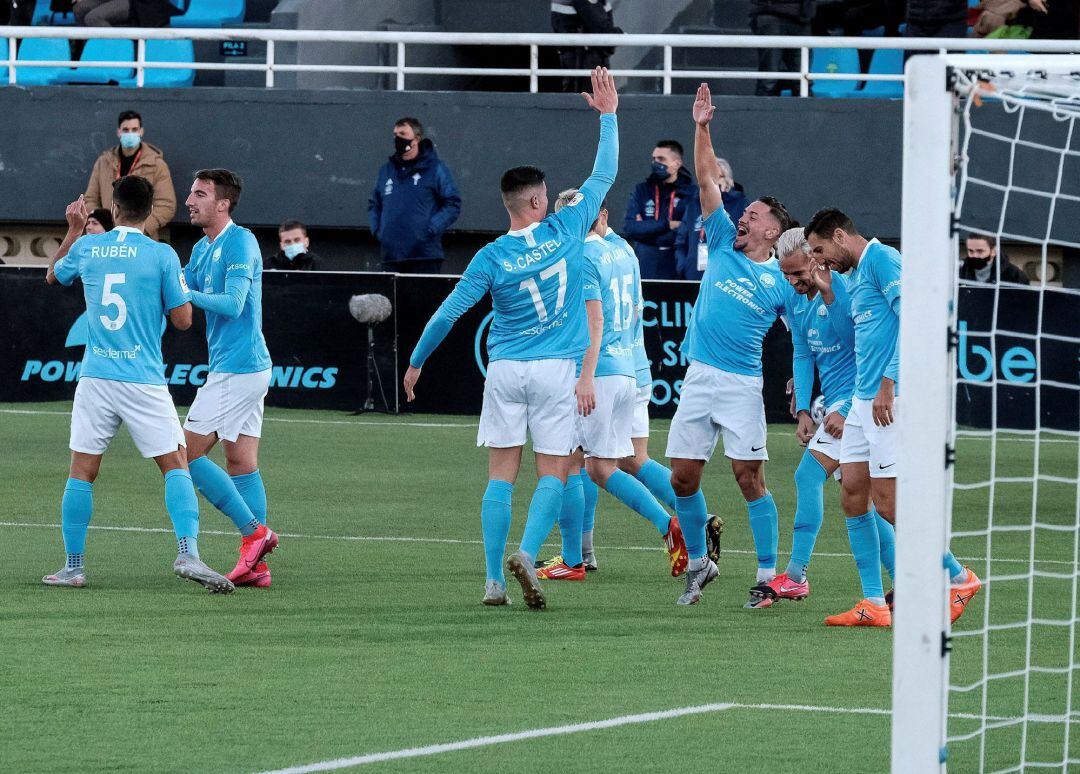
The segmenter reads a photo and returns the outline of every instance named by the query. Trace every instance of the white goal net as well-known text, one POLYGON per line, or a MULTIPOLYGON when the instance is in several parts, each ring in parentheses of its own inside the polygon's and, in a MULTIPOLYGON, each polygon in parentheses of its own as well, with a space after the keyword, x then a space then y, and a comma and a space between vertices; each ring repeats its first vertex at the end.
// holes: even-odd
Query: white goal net
POLYGON ((1080 57, 1047 55, 933 57, 910 68, 906 109, 901 395, 902 466, 898 497, 898 568, 894 682, 893 771, 1021 772, 1037 770, 1080 771, 1080 643, 1077 636, 1080 565, 1080 124, 1080 57), (948 623, 948 582, 939 560, 946 546, 983 581, 983 587, 957 623, 948 623))

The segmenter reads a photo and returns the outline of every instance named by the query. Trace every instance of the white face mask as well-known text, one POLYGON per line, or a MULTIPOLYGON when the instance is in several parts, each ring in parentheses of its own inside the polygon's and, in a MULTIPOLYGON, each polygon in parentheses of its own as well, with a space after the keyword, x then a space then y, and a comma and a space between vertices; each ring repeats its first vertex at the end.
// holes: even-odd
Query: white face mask
POLYGON ((292 243, 285 246, 282 250, 283 254, 290 260, 291 260, 304 253, 306 249, 303 243, 292 243))
POLYGON ((124 148, 130 150, 138 147, 141 143, 141 136, 134 132, 123 132, 120 136, 120 145, 124 148))

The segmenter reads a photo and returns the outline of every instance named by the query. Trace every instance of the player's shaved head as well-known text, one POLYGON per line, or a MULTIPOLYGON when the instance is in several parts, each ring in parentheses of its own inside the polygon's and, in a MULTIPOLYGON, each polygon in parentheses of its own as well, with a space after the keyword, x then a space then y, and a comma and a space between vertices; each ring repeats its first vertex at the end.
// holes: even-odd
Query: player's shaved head
POLYGON ((154 196, 153 186, 148 180, 139 176, 129 175, 117 179, 113 184, 113 204, 116 210, 116 220, 128 225, 136 225, 144 223, 151 214, 154 196))
POLYGON ((538 209, 538 205, 542 202, 545 213, 547 204, 546 176, 542 169, 534 166, 519 166, 507 170, 503 175, 500 182, 500 187, 504 204, 509 211, 516 213, 522 213, 527 211, 531 208, 538 209))
POLYGON ((781 233, 791 228, 794 222, 791 216, 784 205, 780 201, 773 197, 769 196, 762 196, 755 200, 766 205, 770 214, 776 221, 781 233))

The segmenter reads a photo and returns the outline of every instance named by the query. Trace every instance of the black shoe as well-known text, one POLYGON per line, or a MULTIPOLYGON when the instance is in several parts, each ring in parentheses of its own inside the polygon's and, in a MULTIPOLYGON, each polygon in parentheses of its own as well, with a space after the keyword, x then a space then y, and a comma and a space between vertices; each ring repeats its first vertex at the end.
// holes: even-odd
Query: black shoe
POLYGON ((886 605, 889 609, 891 613, 894 608, 894 589, 890 589, 885 595, 885 599, 886 605))
POLYGON ((724 522, 721 517, 709 514, 706 524, 707 555, 714 563, 719 561, 721 552, 720 545, 720 539, 724 530, 724 522))

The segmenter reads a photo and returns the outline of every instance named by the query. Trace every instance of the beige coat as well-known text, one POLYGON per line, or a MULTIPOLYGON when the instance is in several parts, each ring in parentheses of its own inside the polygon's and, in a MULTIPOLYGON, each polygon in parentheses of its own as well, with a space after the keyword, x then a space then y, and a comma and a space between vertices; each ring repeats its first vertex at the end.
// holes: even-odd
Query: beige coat
MULTIPOLYGON (((145 225, 145 233, 152 238, 156 238, 160 228, 171 220, 176 211, 176 198, 170 172, 160 149, 144 141, 137 152, 138 156, 129 174, 141 176, 150 181, 154 189, 154 201, 151 215, 145 225)), ((118 145, 101 152, 94 165, 85 195, 87 210, 100 207, 108 209, 112 206, 113 183, 119 176, 120 162, 118 145)))

